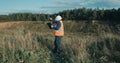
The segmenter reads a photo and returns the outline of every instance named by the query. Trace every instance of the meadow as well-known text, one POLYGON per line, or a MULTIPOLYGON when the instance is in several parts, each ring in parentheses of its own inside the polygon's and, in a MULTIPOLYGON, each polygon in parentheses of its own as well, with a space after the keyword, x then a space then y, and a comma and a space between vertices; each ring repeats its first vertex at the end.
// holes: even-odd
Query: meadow
POLYGON ((107 22, 97 21, 64 21, 65 32, 65 36, 63 37, 62 42, 63 52, 60 54, 56 54, 52 53, 52 49, 54 48, 54 39, 53 30, 49 29, 46 23, 48 22, 46 21, 20 21, 16 22, 12 21, 14 22, 1 22, 0 25, 0 63, 119 63, 120 61, 120 24, 112 25, 111 24, 107 22))

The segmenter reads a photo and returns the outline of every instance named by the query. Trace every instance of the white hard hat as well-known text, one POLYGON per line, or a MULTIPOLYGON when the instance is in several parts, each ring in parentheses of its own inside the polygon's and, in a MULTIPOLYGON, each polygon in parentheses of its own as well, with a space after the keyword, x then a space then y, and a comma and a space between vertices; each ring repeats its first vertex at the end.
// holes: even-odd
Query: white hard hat
POLYGON ((58 21, 59 21, 63 18, 59 15, 57 16, 56 16, 55 20, 58 21))

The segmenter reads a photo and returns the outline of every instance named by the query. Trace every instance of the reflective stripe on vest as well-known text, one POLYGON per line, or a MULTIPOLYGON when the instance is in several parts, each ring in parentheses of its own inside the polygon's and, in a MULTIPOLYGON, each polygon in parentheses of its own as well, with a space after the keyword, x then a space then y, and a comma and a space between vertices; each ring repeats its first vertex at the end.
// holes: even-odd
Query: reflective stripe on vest
POLYGON ((63 36, 64 34, 64 28, 63 23, 64 22, 60 21, 61 25, 59 29, 57 30, 55 30, 54 35, 57 36, 63 36))

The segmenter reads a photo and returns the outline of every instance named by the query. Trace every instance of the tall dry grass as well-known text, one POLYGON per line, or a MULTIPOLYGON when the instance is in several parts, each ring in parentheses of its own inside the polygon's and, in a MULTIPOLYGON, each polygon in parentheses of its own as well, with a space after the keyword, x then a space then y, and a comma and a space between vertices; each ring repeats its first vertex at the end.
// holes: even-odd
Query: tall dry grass
POLYGON ((95 23, 93 24, 89 22, 64 22, 65 28, 65 35, 63 38, 62 42, 63 52, 60 54, 56 54, 52 53, 52 49, 54 48, 54 37, 52 34, 52 30, 48 29, 47 25, 45 23, 41 22, 23 22, 18 25, 18 26, 6 28, 1 28, 0 31, 0 59, 1 57, 0 62, 3 63, 119 63, 120 55, 120 48, 119 50, 120 44, 119 46, 120 41, 119 34, 113 34, 113 30, 111 30, 110 25, 109 25, 106 23, 95 23))

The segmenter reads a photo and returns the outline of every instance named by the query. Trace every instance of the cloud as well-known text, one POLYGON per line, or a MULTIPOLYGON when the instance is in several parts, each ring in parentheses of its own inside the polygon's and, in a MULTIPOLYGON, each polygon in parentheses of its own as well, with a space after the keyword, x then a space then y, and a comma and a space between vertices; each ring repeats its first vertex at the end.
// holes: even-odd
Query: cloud
POLYGON ((17 13, 50 13, 52 11, 49 10, 51 9, 46 9, 38 8, 40 9, 37 8, 35 9, 0 9, 0 15, 6 14, 17 13), (47 11, 51 11, 50 12, 49 12, 47 11))
POLYGON ((10 13, 23 12, 41 13, 56 13, 64 10, 78 8, 83 8, 81 7, 90 8, 120 8, 120 0, 52 0, 50 1, 46 1, 48 2, 43 5, 41 4, 42 5, 37 5, 38 4, 40 3, 37 3, 36 5, 38 6, 34 6, 32 7, 28 6, 27 8, 25 7, 21 7, 23 6, 19 7, 15 8, 15 7, 10 8, 9 6, 10 9, 7 9, 3 7, 1 7, 0 12, 1 13, 5 13, 3 14, 8 13, 6 14, 10 13), (33 8, 36 7, 38 8, 33 8))
POLYGON ((94 2, 95 1, 87 0, 63 0, 61 1, 56 1, 57 4, 60 5, 68 6, 69 8, 69 6, 73 7, 78 6, 83 6, 89 4, 93 4, 94 2))
POLYGON ((116 7, 120 7, 120 0, 63 0, 59 1, 61 0, 56 0, 55 4, 56 3, 55 5, 62 6, 70 8, 71 7, 78 7, 78 8, 82 7, 86 7, 97 8, 97 7, 104 8, 109 8, 116 7))
POLYGON ((97 1, 90 5, 89 6, 93 7, 106 8, 119 8, 120 6, 120 1, 116 0, 100 0, 102 1, 97 1))
POLYGON ((86 7, 87 8, 115 8, 120 6, 119 1, 120 0, 114 0, 116 1, 112 0, 55 0, 51 2, 51 5, 43 7, 40 7, 41 10, 42 8, 41 12, 48 13, 56 13, 64 10, 78 8, 86 7))
POLYGON ((107 0, 109 1, 105 1, 112 5, 120 5, 120 0, 107 0))
POLYGON ((111 3, 111 5, 119 5, 120 7, 120 0, 109 0, 109 3, 111 3))

